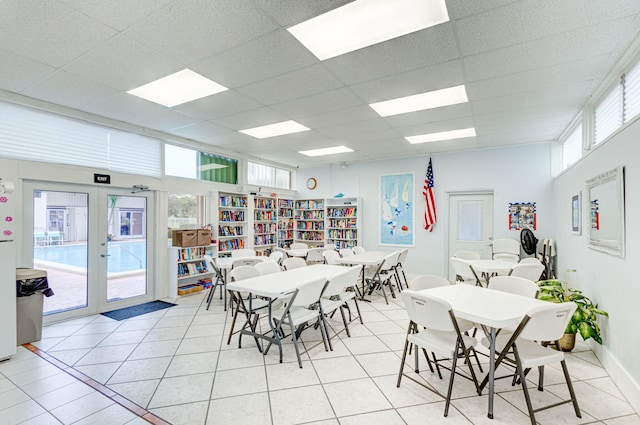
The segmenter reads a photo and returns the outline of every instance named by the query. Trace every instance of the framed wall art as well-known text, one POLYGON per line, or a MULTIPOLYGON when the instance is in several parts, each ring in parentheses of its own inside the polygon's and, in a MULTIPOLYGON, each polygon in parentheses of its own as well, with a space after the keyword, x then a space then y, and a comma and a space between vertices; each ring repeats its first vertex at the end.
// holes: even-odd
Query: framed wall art
POLYGON ((572 233, 577 235, 581 235, 581 192, 577 193, 579 194, 573 196, 571 201, 572 221, 572 233))
POLYGON ((379 185, 379 244, 390 246, 414 246, 415 224, 414 189, 414 173, 381 175, 379 185))

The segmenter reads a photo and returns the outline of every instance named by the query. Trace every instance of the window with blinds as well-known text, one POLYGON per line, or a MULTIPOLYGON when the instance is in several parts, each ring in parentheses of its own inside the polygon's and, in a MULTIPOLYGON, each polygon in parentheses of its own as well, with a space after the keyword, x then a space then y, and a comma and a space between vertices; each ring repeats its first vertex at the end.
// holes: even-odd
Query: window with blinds
POLYGON ((262 164, 252 162, 248 162, 248 183, 254 185, 271 187, 285 189, 290 189, 291 173, 289 170, 282 169, 262 164))
POLYGON ((622 84, 617 84, 602 100, 595 109, 594 144, 596 145, 600 143, 622 126, 623 118, 622 84))
POLYGON ((15 159, 82 166, 109 170, 126 173, 159 177, 161 173, 161 141, 159 140, 95 125, 43 112, 36 111, 5 103, 0 103, 0 156, 15 159))
POLYGON ((563 170, 567 168, 576 162, 581 158, 582 154, 582 124, 578 124, 574 129, 567 137, 562 144, 562 168, 563 170))
POLYGON ((628 123, 640 114, 640 63, 637 63, 631 70, 626 73, 624 80, 624 124, 628 123))

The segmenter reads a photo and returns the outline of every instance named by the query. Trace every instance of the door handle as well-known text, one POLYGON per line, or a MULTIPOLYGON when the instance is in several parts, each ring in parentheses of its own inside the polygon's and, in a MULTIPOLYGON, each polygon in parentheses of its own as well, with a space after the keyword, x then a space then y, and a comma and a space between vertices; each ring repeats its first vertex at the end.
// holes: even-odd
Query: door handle
POLYGON ((100 256, 103 258, 110 256, 110 254, 101 254, 100 256))

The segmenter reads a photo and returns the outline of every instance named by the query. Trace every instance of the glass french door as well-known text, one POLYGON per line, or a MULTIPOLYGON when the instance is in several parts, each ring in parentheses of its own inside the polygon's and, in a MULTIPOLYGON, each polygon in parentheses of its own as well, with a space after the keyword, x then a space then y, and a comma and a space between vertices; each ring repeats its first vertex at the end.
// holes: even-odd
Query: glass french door
POLYGON ((47 270, 49 285, 56 295, 44 299, 44 313, 46 321, 54 321, 107 311, 152 300, 153 243, 149 229, 149 217, 153 217, 153 194, 149 192, 131 194, 130 190, 31 181, 24 184, 25 225, 24 233, 30 243, 24 243, 23 258, 32 258, 35 268, 47 270))

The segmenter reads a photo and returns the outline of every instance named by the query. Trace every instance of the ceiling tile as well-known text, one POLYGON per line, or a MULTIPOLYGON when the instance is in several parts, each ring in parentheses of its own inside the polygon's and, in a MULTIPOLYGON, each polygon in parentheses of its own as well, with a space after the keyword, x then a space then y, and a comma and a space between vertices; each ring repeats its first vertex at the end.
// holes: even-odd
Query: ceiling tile
POLYGON ((56 69, 49 66, 5 50, 0 50, 0 83, 0 88, 6 90, 14 92, 19 92, 44 78, 56 69))
POLYGON ((88 112, 119 120, 127 121, 131 116, 157 113, 167 109, 163 106, 126 93, 121 93, 102 101, 86 105, 83 109, 88 112))
POLYGON ((168 108, 161 111, 155 112, 150 112, 138 114, 133 114, 127 117, 126 121, 139 126, 155 129, 161 131, 166 131, 172 129, 192 125, 201 122, 201 120, 184 114, 170 108, 168 108))
POLYGON ((363 105, 320 114, 307 116, 298 118, 297 121, 310 128, 318 129, 326 127, 351 123, 361 121, 371 120, 379 118, 379 115, 368 105, 363 105))
POLYGON ((89 78, 122 91, 127 91, 156 80, 183 69, 179 61, 170 58, 126 36, 122 35, 110 40, 106 43, 90 52, 65 68, 66 71, 89 78))
POLYGON ((182 0, 176 2, 170 7, 164 8, 129 29, 127 35, 171 57, 178 58, 187 65, 239 45, 278 28, 278 25, 251 1, 223 0, 210 1, 206 0, 182 0))
POLYGON ((288 117, 268 107, 262 107, 260 108, 251 110, 226 116, 212 120, 215 124, 236 130, 242 130, 280 122, 288 120, 288 117))
POLYGON ((391 127, 398 128, 441 121, 446 121, 460 118, 471 117, 472 115, 472 111, 469 103, 462 103, 443 107, 426 110, 391 116, 383 118, 391 127))
POLYGON ((358 84, 351 85, 350 89, 366 103, 368 104, 426 92, 459 85, 464 84, 464 76, 462 70, 462 62, 457 59, 435 65, 401 73, 386 77, 358 84))
POLYGON ((434 133, 445 131, 462 129, 467 128, 474 127, 473 117, 467 117, 444 121, 440 121, 429 123, 425 123, 396 129, 397 132, 403 137, 434 133))
POLYGON ((446 0, 449 15, 452 20, 466 17, 504 6, 521 0, 488 0, 478 1, 458 0, 446 0))
POLYGON ((316 16, 334 9, 349 3, 354 0, 283 0, 279 1, 267 0, 254 0, 254 2, 262 8, 267 14, 284 27, 290 26, 312 18, 316 16))
POLYGON ((336 138, 341 138, 352 135, 362 133, 367 133, 373 131, 380 131, 391 128, 381 119, 376 119, 374 120, 357 122, 341 125, 331 127, 327 127, 317 130, 321 133, 329 137, 336 138))
POLYGON ((0 4, 0 37, 3 49, 35 60, 54 67, 59 67, 84 54, 114 36, 116 32, 110 28, 85 15, 54 0, 43 0, 35 2, 26 2, 22 0, 2 0, 0 4))
POLYGON ((463 19, 456 20, 456 30, 459 36, 458 45, 463 56, 471 55, 512 45, 516 45, 529 41, 583 28, 603 22, 608 22, 640 13, 640 2, 633 0, 625 0, 594 2, 586 3, 581 0, 566 0, 559 2, 552 0, 525 0, 514 3, 463 19))
POLYGON ((367 81, 374 80, 415 69, 453 60, 459 57, 452 25, 449 23, 445 23, 381 43, 327 60, 323 62, 330 71, 346 85, 351 85, 367 81))
POLYGON ((637 32, 633 18, 625 18, 614 22, 592 26, 547 37, 520 44, 515 46, 511 46, 463 58, 465 73, 468 82, 481 80, 572 61, 605 54, 615 55, 624 41, 629 39, 629 35, 637 32))
POLYGON ((266 105, 271 105, 311 95, 340 87, 342 84, 333 76, 327 71, 323 65, 319 64, 298 70, 245 86, 239 88, 236 90, 266 105))
POLYGON ((362 101, 355 96, 347 87, 334 90, 278 104, 273 105, 272 108, 294 119, 305 116, 330 112, 360 105, 362 106, 362 101))
POLYGON ((212 56, 193 64, 192 69, 218 82, 226 87, 233 88, 242 86, 315 64, 319 61, 287 31, 282 29, 278 29, 248 42, 237 47, 212 56))
POLYGON ((219 126, 211 122, 205 122, 207 121, 195 124, 177 128, 169 129, 167 132, 171 134, 206 143, 213 143, 217 140, 219 135, 228 133, 231 131, 224 127, 219 126))
POLYGON ((135 7, 131 7, 131 0, 88 1, 84 0, 58 0, 59 2, 71 7, 86 15, 91 17, 118 31, 122 31, 137 22, 147 17, 168 4, 175 0, 135 0, 135 7))
POLYGON ((22 91, 21 94, 28 96, 33 96, 39 99, 74 108, 82 108, 91 103, 102 101, 119 93, 115 89, 102 85, 96 83, 92 80, 63 71, 57 71, 38 83, 22 91))
POLYGON ((233 90, 228 90, 174 107, 172 108, 193 116, 209 120, 248 111, 262 107, 260 103, 240 94, 233 90))

